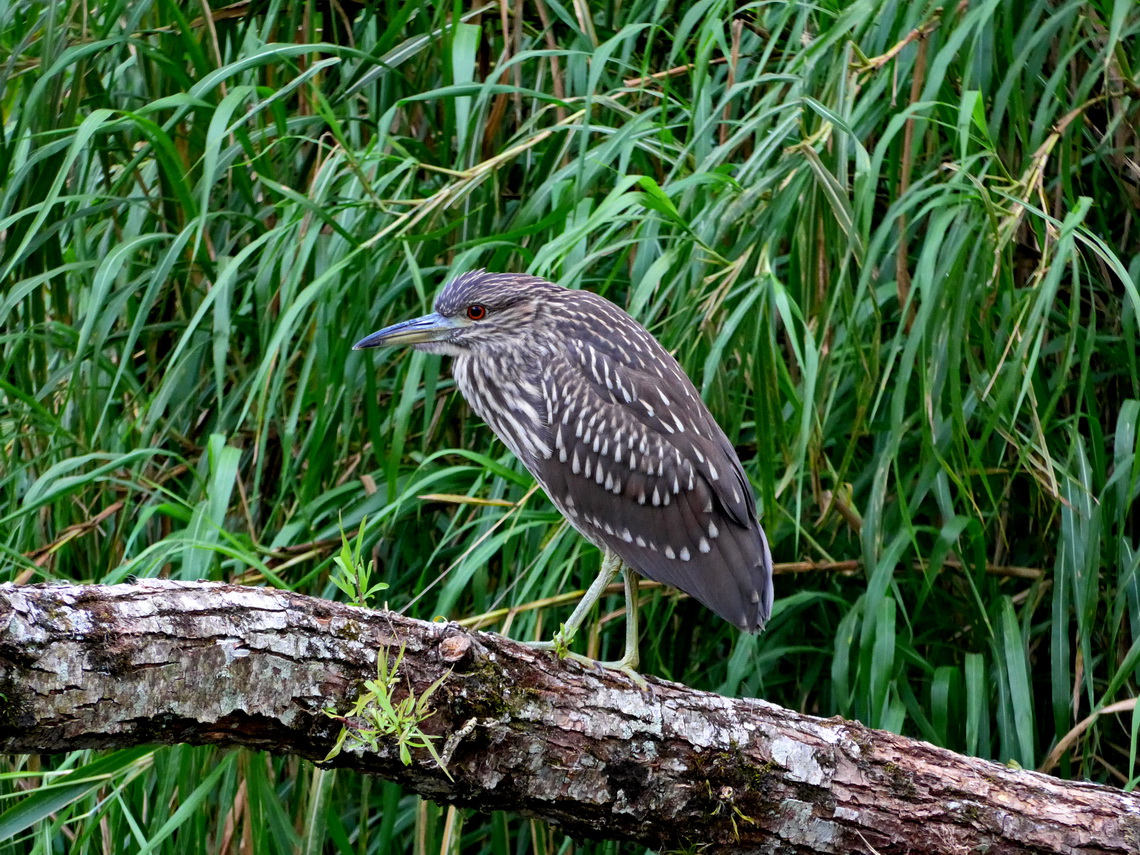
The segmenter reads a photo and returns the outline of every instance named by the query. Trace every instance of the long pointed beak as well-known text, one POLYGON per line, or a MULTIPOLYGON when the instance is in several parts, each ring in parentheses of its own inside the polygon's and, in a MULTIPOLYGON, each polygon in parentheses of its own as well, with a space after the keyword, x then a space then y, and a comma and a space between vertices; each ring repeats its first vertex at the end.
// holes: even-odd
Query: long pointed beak
POLYGON ((409 320, 384 328, 365 337, 352 346, 354 350, 384 346, 403 345, 413 345, 439 341, 445 339, 456 329, 464 325, 459 319, 446 318, 438 313, 432 313, 425 316, 409 320))

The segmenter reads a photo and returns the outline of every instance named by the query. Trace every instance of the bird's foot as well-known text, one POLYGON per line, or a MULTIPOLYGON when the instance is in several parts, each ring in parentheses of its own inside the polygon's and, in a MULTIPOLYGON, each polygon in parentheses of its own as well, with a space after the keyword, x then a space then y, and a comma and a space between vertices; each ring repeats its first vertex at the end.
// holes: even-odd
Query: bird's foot
POLYGON ((529 641, 524 643, 535 649, 551 651, 560 659, 571 659, 589 668, 595 669, 603 673, 616 671, 624 675, 642 691, 653 695, 652 688, 646 680, 636 669, 639 662, 639 657, 635 649, 632 653, 628 650, 622 659, 614 661, 600 661, 568 649, 575 633, 566 634, 564 624, 550 641, 529 641))
POLYGON ((541 650, 548 650, 554 652, 557 657, 561 659, 572 655, 569 648, 575 634, 573 630, 567 634, 565 625, 561 625, 551 641, 529 641, 523 642, 529 646, 541 650))
POLYGON ((594 659, 585 655, 567 651, 558 658, 573 660, 589 668, 597 670, 601 673, 616 672, 623 674, 642 691, 653 694, 650 684, 636 669, 637 661, 624 656, 622 660, 610 661, 602 661, 594 659))

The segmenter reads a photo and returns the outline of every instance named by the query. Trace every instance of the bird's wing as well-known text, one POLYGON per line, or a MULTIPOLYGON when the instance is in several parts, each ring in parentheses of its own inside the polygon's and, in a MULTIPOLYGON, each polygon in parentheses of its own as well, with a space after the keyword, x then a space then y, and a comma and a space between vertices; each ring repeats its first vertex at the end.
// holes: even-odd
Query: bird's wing
POLYGON ((646 428, 649 437, 657 437, 674 449, 703 475, 724 509, 739 525, 753 527, 757 518, 754 495, 733 447, 701 399, 695 387, 676 361, 647 331, 610 303, 598 297, 592 316, 609 320, 610 336, 603 339, 592 336, 572 337, 566 352, 570 368, 576 368, 581 380, 599 399, 626 413, 646 428))
POLYGON ((550 457, 536 462, 535 473, 554 501, 577 528, 597 543, 612 547, 631 567, 648 577, 682 589, 737 625, 754 631, 766 620, 771 599, 771 558, 756 518, 754 498, 733 449, 674 362, 646 332, 643 337, 661 352, 639 364, 620 361, 624 354, 577 340, 543 366, 543 401, 550 457), (676 377, 657 373, 658 368, 678 373, 676 377))

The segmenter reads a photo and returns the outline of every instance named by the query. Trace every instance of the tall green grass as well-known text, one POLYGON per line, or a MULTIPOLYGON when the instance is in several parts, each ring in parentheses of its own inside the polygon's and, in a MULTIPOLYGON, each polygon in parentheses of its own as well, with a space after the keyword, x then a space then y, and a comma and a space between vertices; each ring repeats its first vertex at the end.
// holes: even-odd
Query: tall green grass
MULTIPOLYGON (((643 321, 684 364, 736 446, 754 483, 777 561, 802 570, 778 577, 775 617, 762 637, 744 637, 670 591, 643 597, 642 662, 649 673, 822 715, 840 714, 972 754, 1035 768, 1090 713, 1137 696, 1140 677, 1140 378, 1138 374, 1140 10, 1131 2, 625 3, 418 6, 393 2, 219 6, 121 2, 0 5, 0 533, 6 580, 122 582, 133 575, 236 580, 336 598, 329 576, 341 529, 365 528, 393 606, 421 617, 475 618, 510 606, 512 637, 548 636, 571 605, 528 606, 583 586, 599 556, 565 525, 517 462, 463 404, 439 358, 409 353, 352 353, 350 344, 372 329, 425 310, 446 278, 471 267, 527 271, 605 294, 643 321)), ((568 852, 571 844, 539 822, 436 808, 388 783, 253 754, 182 748, 6 759, 0 786, 2 852, 568 852)), ((1073 734, 1053 772, 1135 787, 1140 713, 1107 713, 1073 734)), ((589 643, 599 655, 621 646, 620 621, 606 621, 589 643)))

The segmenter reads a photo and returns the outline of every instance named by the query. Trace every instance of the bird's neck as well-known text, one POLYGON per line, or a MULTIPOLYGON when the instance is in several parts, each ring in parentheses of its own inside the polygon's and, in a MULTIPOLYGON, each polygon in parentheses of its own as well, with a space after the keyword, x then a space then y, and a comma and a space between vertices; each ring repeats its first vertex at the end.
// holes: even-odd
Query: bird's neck
POLYGON ((525 360, 516 358, 513 354, 499 354, 465 353, 454 360, 454 372, 457 385, 465 400, 519 458, 526 464, 550 457, 551 449, 546 429, 550 422, 543 392, 544 366, 541 360, 525 360))

